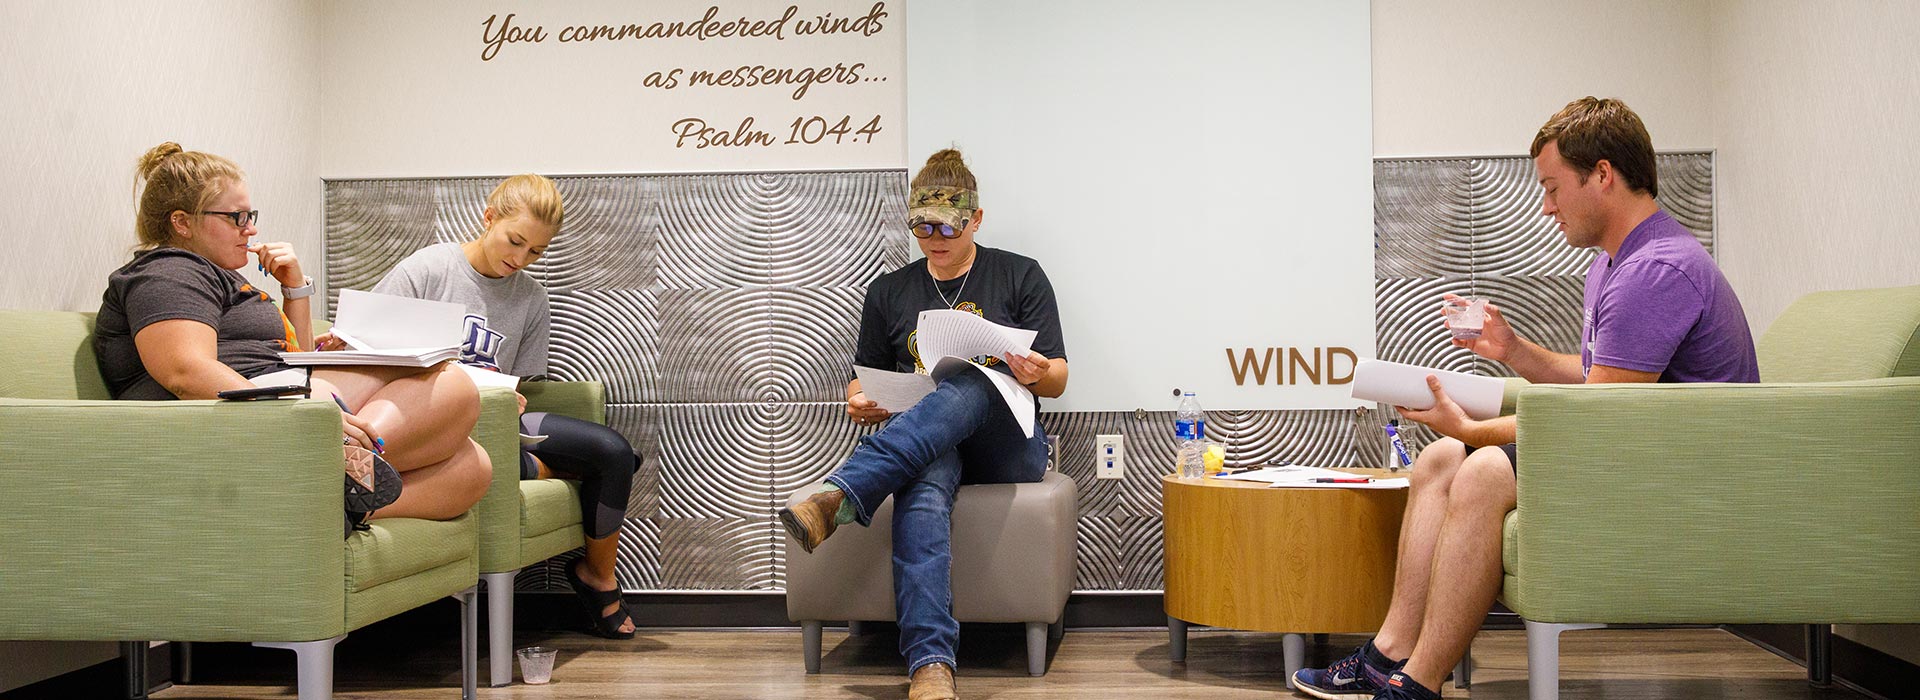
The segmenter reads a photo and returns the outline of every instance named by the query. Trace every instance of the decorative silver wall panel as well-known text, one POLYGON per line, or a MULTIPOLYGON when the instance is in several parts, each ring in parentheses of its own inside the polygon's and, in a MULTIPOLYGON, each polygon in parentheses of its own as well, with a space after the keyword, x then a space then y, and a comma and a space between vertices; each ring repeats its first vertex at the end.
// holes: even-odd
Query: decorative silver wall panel
MULTIPOLYGON (((606 383, 610 424, 629 438, 647 461, 636 482, 620 548, 619 577, 627 590, 779 591, 784 585, 784 539, 771 513, 788 494, 816 483, 843 460, 864 431, 844 419, 842 394, 866 283, 909 260, 912 243, 901 231, 906 178, 899 172, 557 177, 567 203, 566 230, 530 272, 549 286, 553 306, 552 375, 606 383)), ((1508 370, 1451 346, 1437 316, 1439 295, 1446 292, 1493 297, 1525 335, 1559 351, 1574 351, 1588 251, 1572 250, 1544 218, 1528 158, 1385 160, 1375 162, 1376 324, 1379 357, 1457 370, 1507 375, 1508 370)), ((1159 475, 1172 467, 1171 410, 1144 413, 1046 413, 1040 421, 1060 442, 1057 467, 1081 486, 1078 589, 1091 591, 1158 590, 1162 579, 1159 475), (1093 478, 1093 435, 1127 435, 1130 458, 1125 480, 1093 478)), ((467 240, 479 231, 484 198, 498 178, 329 182, 326 188, 328 289, 369 288, 400 259, 433 242, 467 240)), ((1209 433, 1226 444, 1230 464, 1253 464, 1275 459, 1330 465, 1384 465, 1389 453, 1382 429, 1390 410, 1212 411, 1209 433)), ((1661 204, 1712 246, 1713 164, 1709 154, 1661 154, 1661 204)), ((563 558, 524 571, 515 585, 524 589, 564 589, 563 558)), ((1404 432, 1416 450, 1434 437, 1418 427, 1404 432)))

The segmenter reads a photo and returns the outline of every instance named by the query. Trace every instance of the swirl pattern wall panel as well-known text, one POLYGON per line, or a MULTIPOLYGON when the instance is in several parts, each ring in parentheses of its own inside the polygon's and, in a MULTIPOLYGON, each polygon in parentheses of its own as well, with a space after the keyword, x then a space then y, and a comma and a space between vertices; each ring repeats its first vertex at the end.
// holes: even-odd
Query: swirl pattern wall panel
MULTIPOLYGON (((608 386, 609 424, 628 438, 647 462, 635 481, 617 569, 626 590, 778 591, 784 586, 784 540, 771 514, 789 494, 817 483, 848 456, 866 429, 846 421, 842 396, 865 287, 875 276, 909 261, 914 246, 901 229, 906 176, 900 172, 556 177, 567 204, 567 227, 530 272, 550 287, 553 323, 550 373, 560 379, 599 380, 608 386)), ((1376 339, 1380 358, 1499 375, 1509 371, 1450 345, 1436 313, 1440 293, 1493 296, 1526 335, 1562 352, 1575 350, 1587 252, 1568 248, 1540 209, 1529 158, 1388 159, 1376 162, 1376 339)), ((1173 468, 1172 400, 1146 402, 1142 413, 1042 413, 1041 424, 1059 440, 1054 464, 1080 486, 1079 591, 1158 590, 1162 582, 1160 476, 1173 468), (1093 476, 1094 435, 1124 434, 1129 448, 1127 478, 1101 481, 1093 476)), ((465 241, 479 231, 484 197, 501 178, 328 182, 326 273, 329 289, 368 288, 405 255, 437 241, 465 241)), ((1385 407, 1347 411, 1214 411, 1208 433, 1226 446, 1228 463, 1242 466, 1281 458, 1314 465, 1385 465, 1391 457, 1381 426, 1395 414, 1385 407)), ((1662 205, 1711 245, 1714 219, 1710 154, 1660 154, 1662 205)), ((524 590, 562 589, 571 555, 526 569, 515 584, 524 590)), ((1402 428, 1410 450, 1424 447, 1437 437, 1415 424, 1402 428)))
POLYGON ((1471 227, 1473 202, 1466 177, 1471 161, 1457 160, 1379 161, 1375 168, 1375 278, 1436 277, 1467 277, 1472 271, 1474 242, 1471 227))

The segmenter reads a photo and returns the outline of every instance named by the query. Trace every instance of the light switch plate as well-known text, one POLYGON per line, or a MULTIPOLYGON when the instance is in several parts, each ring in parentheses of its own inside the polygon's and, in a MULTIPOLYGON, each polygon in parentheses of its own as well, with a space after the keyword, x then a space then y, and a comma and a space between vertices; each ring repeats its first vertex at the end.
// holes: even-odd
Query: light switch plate
POLYGON ((1125 474, 1125 435, 1097 435, 1095 448, 1096 474, 1097 479, 1123 479, 1125 474))

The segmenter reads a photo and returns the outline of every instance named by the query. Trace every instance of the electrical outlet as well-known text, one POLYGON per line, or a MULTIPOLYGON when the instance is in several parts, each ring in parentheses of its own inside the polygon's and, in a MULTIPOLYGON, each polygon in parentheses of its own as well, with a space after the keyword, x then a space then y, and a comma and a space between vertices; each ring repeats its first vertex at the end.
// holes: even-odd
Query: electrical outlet
POLYGON ((1124 435, 1097 435, 1095 452, 1096 468, 1096 478, 1101 479, 1123 479, 1125 472, 1125 452, 1124 435))

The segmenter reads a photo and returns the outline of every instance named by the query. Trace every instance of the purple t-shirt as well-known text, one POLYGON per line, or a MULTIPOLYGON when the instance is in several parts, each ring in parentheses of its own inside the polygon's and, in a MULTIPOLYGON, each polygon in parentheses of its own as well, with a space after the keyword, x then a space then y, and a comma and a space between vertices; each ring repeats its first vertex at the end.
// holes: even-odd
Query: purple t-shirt
POLYGON ((1758 382, 1760 378, 1753 340, 1738 298, 1711 257, 1688 230, 1662 209, 1639 224, 1626 238, 1614 257, 1601 251, 1588 272, 1585 289, 1581 356, 1584 375, 1596 364, 1644 372, 1660 372, 1660 382, 1758 382))

